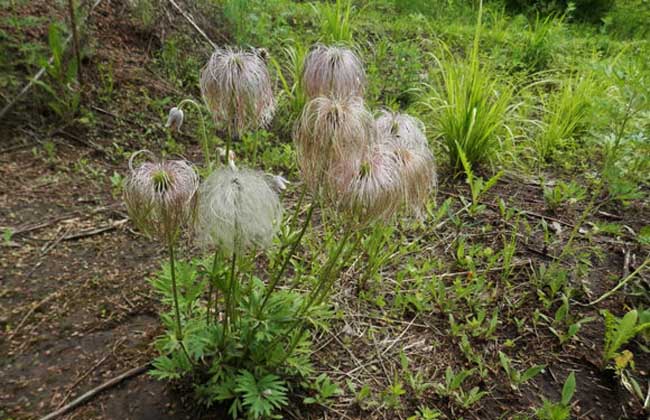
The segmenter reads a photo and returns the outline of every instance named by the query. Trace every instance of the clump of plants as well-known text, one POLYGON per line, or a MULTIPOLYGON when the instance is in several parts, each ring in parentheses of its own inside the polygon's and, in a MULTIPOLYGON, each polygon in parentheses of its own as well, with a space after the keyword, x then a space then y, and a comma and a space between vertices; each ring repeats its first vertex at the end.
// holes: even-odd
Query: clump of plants
MULTIPOLYGON (((185 160, 160 160, 155 157, 135 168, 133 161, 141 154, 133 155, 124 188, 127 207, 136 226, 168 246, 169 263, 150 281, 168 309, 161 315, 166 331, 155 343, 160 355, 154 360, 152 375, 161 379, 189 383, 202 405, 225 407, 232 418, 256 418, 272 416, 288 404, 290 393, 311 377, 311 328, 323 328, 329 315, 328 297, 348 256, 355 251, 348 240, 361 235, 369 222, 392 219, 398 212, 419 211, 435 186, 435 165, 421 122, 405 114, 383 112, 376 121, 361 97, 365 75, 359 59, 351 50, 337 47, 316 46, 306 58, 301 82, 306 88, 306 104, 296 124, 294 136, 303 189, 293 216, 285 222, 279 192, 286 188, 286 180, 239 164, 232 150, 234 142, 248 132, 269 125, 275 111, 275 101, 265 62, 257 51, 218 49, 201 72, 201 90, 205 104, 219 129, 227 133, 221 159, 213 159, 213 148, 204 129, 202 143, 206 166, 200 170, 185 160), (332 215, 330 235, 341 236, 334 247, 324 247, 325 262, 315 261, 310 271, 300 276, 288 271, 308 231, 315 206, 332 215), (207 254, 204 258, 178 259, 176 250, 182 236, 190 238, 207 254), (307 207, 302 223, 297 220, 306 202, 307 207)), ((167 127, 178 130, 184 119, 183 105, 191 103, 203 114, 201 104, 187 99, 170 111, 167 127)))
POLYGON ((423 101, 426 107, 432 111, 433 122, 436 128, 436 136, 444 142, 449 158, 450 167, 459 174, 463 169, 461 152, 472 166, 488 162, 493 157, 503 141, 503 137, 509 131, 506 125, 506 117, 513 107, 511 103, 513 92, 511 87, 500 82, 481 66, 479 61, 479 43, 481 31, 481 8, 479 8, 478 20, 472 48, 469 57, 462 59, 457 59, 447 47, 443 47, 444 59, 434 56, 439 71, 423 101))

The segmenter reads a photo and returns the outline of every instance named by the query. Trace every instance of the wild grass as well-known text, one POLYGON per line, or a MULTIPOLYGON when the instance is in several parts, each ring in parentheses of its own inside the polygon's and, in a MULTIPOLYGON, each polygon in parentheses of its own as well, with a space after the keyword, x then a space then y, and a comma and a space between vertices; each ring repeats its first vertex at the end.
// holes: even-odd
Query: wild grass
POLYGON ((495 154, 502 143, 502 136, 508 133, 507 117, 512 108, 513 88, 506 83, 499 81, 486 67, 481 65, 479 58, 479 45, 481 30, 481 10, 479 9, 478 22, 470 55, 466 58, 457 58, 446 45, 442 45, 442 57, 431 55, 438 67, 438 74, 424 101, 425 106, 431 110, 432 116, 431 124, 438 138, 445 143, 451 169, 457 173, 462 171, 463 167, 458 150, 462 150, 468 162, 475 166, 488 162, 495 154))
POLYGON ((535 139, 535 147, 539 159, 543 162, 548 161, 552 154, 561 149, 569 142, 574 140, 586 127, 589 115, 589 107, 591 99, 596 95, 596 85, 592 77, 588 74, 581 76, 574 76, 561 80, 559 89, 551 94, 544 105, 544 115, 542 119, 541 131, 535 139))
POLYGON ((353 36, 352 13, 353 9, 352 0, 337 0, 332 4, 324 2, 319 6, 313 6, 316 14, 320 16, 321 33, 322 41, 328 43, 339 43, 350 44, 353 40, 353 36))

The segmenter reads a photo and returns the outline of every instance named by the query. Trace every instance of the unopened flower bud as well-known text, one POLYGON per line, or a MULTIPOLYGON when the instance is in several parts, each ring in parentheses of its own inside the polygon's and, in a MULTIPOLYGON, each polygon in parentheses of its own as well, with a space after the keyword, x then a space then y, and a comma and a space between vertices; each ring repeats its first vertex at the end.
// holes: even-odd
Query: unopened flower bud
POLYGON ((173 107, 169 112, 168 118, 165 127, 170 129, 172 131, 179 131, 182 125, 184 117, 184 113, 181 109, 177 107, 173 107))
POLYGON ((276 175, 271 177, 271 185, 274 190, 276 190, 276 192, 280 192, 286 190, 288 184, 291 182, 287 180, 287 179, 280 175, 276 175))

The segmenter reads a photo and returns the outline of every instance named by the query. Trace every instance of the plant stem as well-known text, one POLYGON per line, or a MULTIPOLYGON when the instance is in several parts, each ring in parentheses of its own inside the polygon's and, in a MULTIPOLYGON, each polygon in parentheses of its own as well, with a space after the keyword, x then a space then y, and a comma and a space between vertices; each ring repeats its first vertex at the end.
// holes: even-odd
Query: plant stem
POLYGON ((180 315, 177 290, 175 271, 175 260, 174 247, 170 240, 169 249, 170 266, 172 285, 172 291, 175 311, 176 325, 176 336, 177 340, 182 341, 183 336, 180 315))
POLYGON ((202 131, 202 146, 204 157, 208 170, 211 170, 212 158, 211 160, 210 146, 202 110, 198 103, 191 99, 184 99, 177 106, 180 110, 185 103, 189 103, 193 105, 199 114, 199 118, 202 131))
POLYGON ((73 45, 77 67, 77 74, 78 80, 80 87, 83 87, 83 77, 82 72, 79 40, 78 35, 77 26, 75 13, 74 0, 68 0, 68 7, 69 11, 70 23, 72 31, 73 39, 73 45))
POLYGON ((236 251, 233 250, 232 257, 230 273, 230 277, 228 287, 228 291, 225 297, 225 316, 223 328, 222 339, 222 346, 224 346, 226 342, 227 333, 233 320, 234 314, 233 306, 234 304, 235 282, 236 260, 237 258, 236 251))
POLYGON ((320 304, 326 296, 337 277, 331 274, 350 236, 353 232, 352 225, 349 225, 346 229, 344 235, 334 253, 329 257, 325 267, 321 272, 316 290, 312 291, 309 295, 306 301, 298 311, 293 323, 285 333, 274 340, 268 347, 272 350, 278 343, 280 338, 288 337, 298 326, 301 326, 299 333, 295 336, 278 365, 282 364, 291 354, 300 341, 305 331, 304 323, 302 318, 307 311, 315 304, 320 304))
POLYGON ((312 214, 315 206, 315 202, 312 202, 308 210, 306 217, 299 234, 295 241, 294 241, 290 250, 284 260, 282 265, 274 277, 269 284, 267 290, 260 306, 256 314, 256 318, 260 316, 277 284, 286 270, 291 259, 295 253, 310 223, 312 214))
MULTIPOLYGON (((215 250, 210 278, 210 282, 208 296, 208 301, 206 317, 206 324, 209 324, 210 320, 210 314, 213 300, 212 297, 214 288, 215 290, 216 276, 216 271, 218 260, 218 250, 215 250)), ((215 292, 214 305, 215 320, 216 322, 217 310, 217 292, 215 292)))
POLYGON ((194 364, 183 342, 183 334, 182 330, 180 314, 176 281, 175 268, 175 256, 173 243, 175 242, 171 239, 168 241, 169 245, 170 269, 171 273, 172 287, 172 291, 175 311, 176 325, 176 338, 180 346, 187 358, 190 363, 194 364))

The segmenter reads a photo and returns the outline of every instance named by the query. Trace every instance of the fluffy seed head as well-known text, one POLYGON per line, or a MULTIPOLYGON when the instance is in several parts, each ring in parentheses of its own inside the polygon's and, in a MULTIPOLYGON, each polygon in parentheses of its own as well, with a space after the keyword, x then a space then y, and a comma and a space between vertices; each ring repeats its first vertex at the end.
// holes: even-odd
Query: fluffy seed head
POLYGON ((266 175, 260 172, 247 169, 238 169, 230 167, 224 167, 212 173, 203 183, 200 188, 196 222, 197 239, 202 246, 220 246, 229 251, 240 251, 253 248, 266 248, 270 246, 282 220, 282 207, 277 195, 266 180, 266 175))
POLYGON ((304 68, 302 77, 304 89, 308 97, 313 98, 319 96, 336 96, 340 97, 351 96, 363 96, 365 81, 365 73, 361 61, 351 50, 344 47, 317 45, 305 58, 304 68))
POLYGON ((390 218, 400 206, 400 181, 397 162, 394 153, 386 144, 377 143, 370 146, 361 157, 341 160, 331 168, 328 183, 332 185, 333 195, 337 197, 338 206, 361 220, 369 221, 378 218, 390 218))
POLYGON ((275 109, 275 103, 269 73, 263 60, 255 51, 249 52, 227 48, 223 49, 217 48, 202 71, 200 85, 202 95, 216 122, 228 129, 237 136, 248 130, 267 126, 271 122, 275 109))
POLYGON ((129 166, 131 171, 124 184, 124 200, 130 217, 136 226, 147 234, 166 242, 174 242, 179 236, 180 228, 190 220, 193 214, 196 193, 199 182, 198 176, 192 167, 184 160, 173 160, 154 162, 145 162, 135 169, 131 166, 133 159, 139 152, 130 157, 129 166))
POLYGON ((424 132, 424 126, 420 120, 406 114, 393 113, 385 111, 376 120, 379 142, 385 145, 392 152, 397 163, 400 182, 400 189, 403 203, 418 213, 426 203, 427 198, 436 185, 436 172, 435 161, 424 132))
POLYGON ((332 165, 342 159, 349 159, 355 156, 359 157, 369 146, 375 142, 376 130, 372 115, 366 110, 363 100, 359 97, 348 97, 342 98, 321 96, 313 99, 307 103, 294 131, 294 140, 296 147, 299 167, 303 179, 312 190, 317 188, 332 165))

